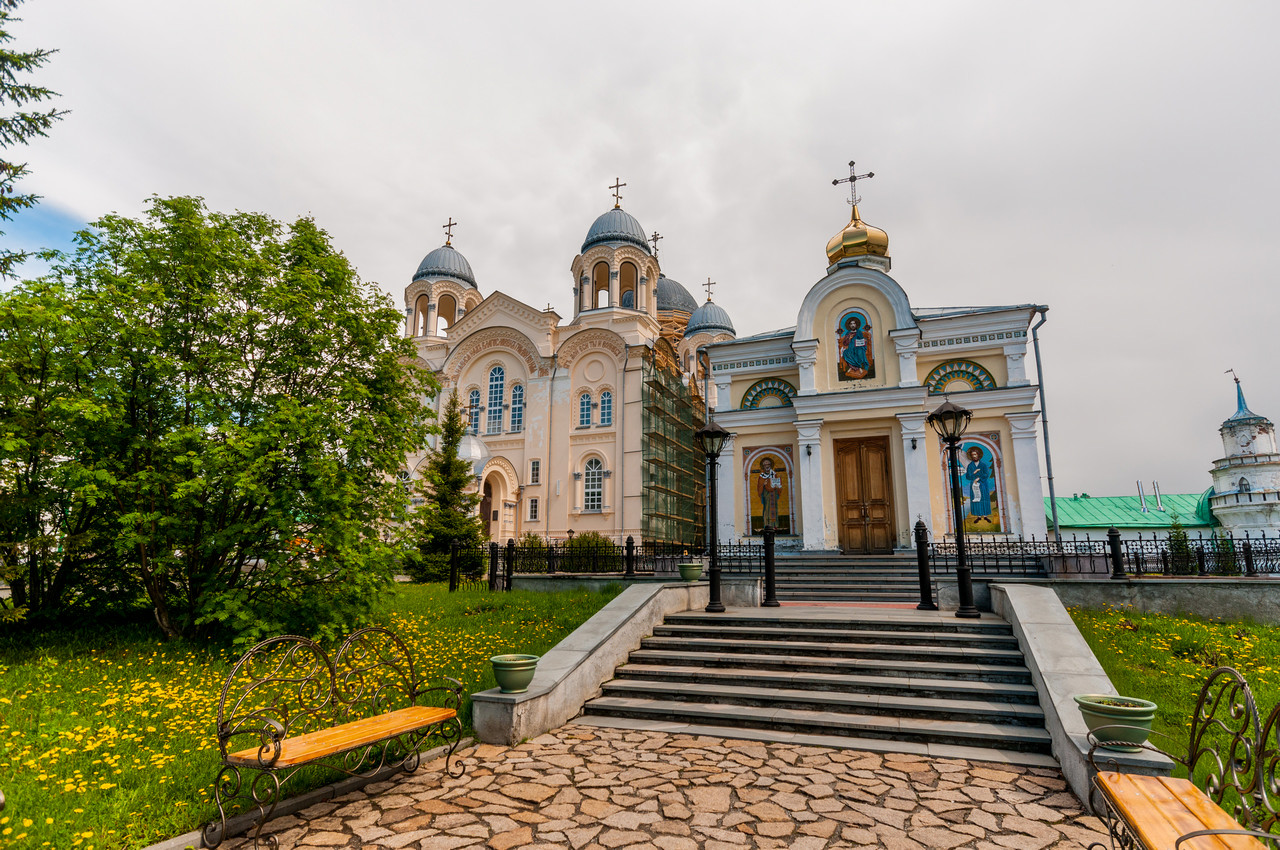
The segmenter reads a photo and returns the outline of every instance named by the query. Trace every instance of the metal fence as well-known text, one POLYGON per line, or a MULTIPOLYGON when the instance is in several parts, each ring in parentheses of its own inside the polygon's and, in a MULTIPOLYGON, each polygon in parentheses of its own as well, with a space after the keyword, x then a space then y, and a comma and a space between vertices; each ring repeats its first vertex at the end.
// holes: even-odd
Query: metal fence
MULTIPOLYGON (((1127 540, 1114 537, 1073 536, 1060 541, 973 535, 965 536, 966 560, 975 574, 1019 575, 1026 576, 1066 575, 1175 577, 1180 576, 1250 576, 1280 574, 1280 538, 1245 534, 1238 537, 1223 531, 1206 534, 1175 531, 1127 540)), ((931 571, 942 574, 955 573, 956 546, 954 541, 936 541, 928 544, 931 571)))
MULTIPOLYGON (((678 575, 678 564, 692 562, 703 563, 709 554, 704 547, 649 541, 636 544, 630 536, 623 544, 597 538, 527 541, 518 545, 512 539, 504 546, 495 542, 470 546, 453 545, 450 556, 450 589, 485 589, 496 591, 512 589, 514 575, 614 575, 620 577, 678 575)), ((762 544, 722 544, 717 547, 718 561, 725 575, 762 575, 764 570, 764 548, 762 544)))

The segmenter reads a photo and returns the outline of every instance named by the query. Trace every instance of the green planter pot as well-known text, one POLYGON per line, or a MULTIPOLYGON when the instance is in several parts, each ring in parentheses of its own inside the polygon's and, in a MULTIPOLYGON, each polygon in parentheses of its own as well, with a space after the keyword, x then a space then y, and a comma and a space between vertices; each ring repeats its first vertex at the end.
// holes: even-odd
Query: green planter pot
POLYGON ((527 691, 530 683, 534 677, 539 656, 522 654, 510 654, 497 656, 491 658, 496 681, 502 693, 522 693, 527 691))
POLYGON ((1089 731, 1094 732, 1103 748, 1126 752, 1138 752, 1149 736, 1157 705, 1149 701, 1133 697, 1093 694, 1081 694, 1073 697, 1079 707, 1089 731))
POLYGON ((696 581, 701 577, 702 565, 698 563, 677 564, 682 579, 686 582, 692 582, 696 581))

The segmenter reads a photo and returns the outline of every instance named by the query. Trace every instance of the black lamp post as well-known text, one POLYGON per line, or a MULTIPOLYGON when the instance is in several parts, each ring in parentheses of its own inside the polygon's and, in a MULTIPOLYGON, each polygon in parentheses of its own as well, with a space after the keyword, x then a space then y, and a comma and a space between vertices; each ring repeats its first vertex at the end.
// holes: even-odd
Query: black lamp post
POLYGON ((708 496, 707 507, 709 519, 708 528, 710 595, 709 603, 705 610, 711 613, 721 613, 726 610, 721 600, 720 571, 718 559, 716 469, 718 456, 722 451, 725 441, 732 435, 712 420, 710 418, 704 427, 696 431, 694 435, 705 455, 708 471, 708 496))
POLYGON ((974 603, 971 571, 966 558, 964 531, 964 520, 962 512, 962 494, 959 477, 958 462, 958 445, 972 417, 972 412, 945 400, 937 409, 930 413, 926 420, 947 446, 951 495, 955 528, 957 562, 956 567, 959 598, 959 608, 955 615, 960 618, 980 618, 980 613, 974 603))

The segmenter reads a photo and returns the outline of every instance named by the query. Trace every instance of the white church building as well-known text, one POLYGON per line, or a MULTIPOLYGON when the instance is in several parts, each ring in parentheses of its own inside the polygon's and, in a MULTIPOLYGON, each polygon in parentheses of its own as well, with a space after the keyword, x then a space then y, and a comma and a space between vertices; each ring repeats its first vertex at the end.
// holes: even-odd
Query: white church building
MULTIPOLYGON (((815 281, 788 281, 778 292, 804 291, 793 326, 738 339, 728 313, 708 298, 701 305, 664 272, 644 230, 618 203, 592 223, 562 285, 572 287, 574 310, 569 320, 496 291, 483 294, 467 260, 448 240, 423 260, 405 291, 406 330, 416 344, 420 365, 437 373, 446 393, 457 392, 472 424, 465 452, 474 465, 488 534, 497 541, 531 532, 553 539, 592 529, 612 538, 699 542, 704 513, 703 460, 692 439, 706 406, 733 436, 719 459, 719 540, 757 539, 766 523, 777 528, 779 547, 875 554, 910 545, 912 525, 920 518, 941 538, 953 527, 943 448, 924 420, 947 397, 974 412, 959 459, 965 528, 985 534, 1044 537, 1037 388, 1029 379, 1026 364, 1030 324, 1045 309, 1035 304, 947 308, 915 307, 891 272, 887 233, 862 221, 856 204, 851 219, 826 245, 826 273, 815 281), (701 396, 703 351, 710 366, 709 400, 701 396)), ((414 457, 408 467, 415 476, 425 457, 414 457)))

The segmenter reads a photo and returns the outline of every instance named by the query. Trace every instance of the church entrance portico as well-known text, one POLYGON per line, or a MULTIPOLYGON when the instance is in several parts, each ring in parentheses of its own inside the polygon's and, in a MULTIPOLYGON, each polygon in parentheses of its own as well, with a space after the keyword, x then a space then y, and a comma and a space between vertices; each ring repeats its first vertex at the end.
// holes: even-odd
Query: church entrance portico
POLYGON ((839 545, 842 552, 848 554, 891 554, 896 536, 893 513, 893 497, 889 455, 889 440, 887 436, 835 440, 833 444, 836 472, 837 514, 839 545))

